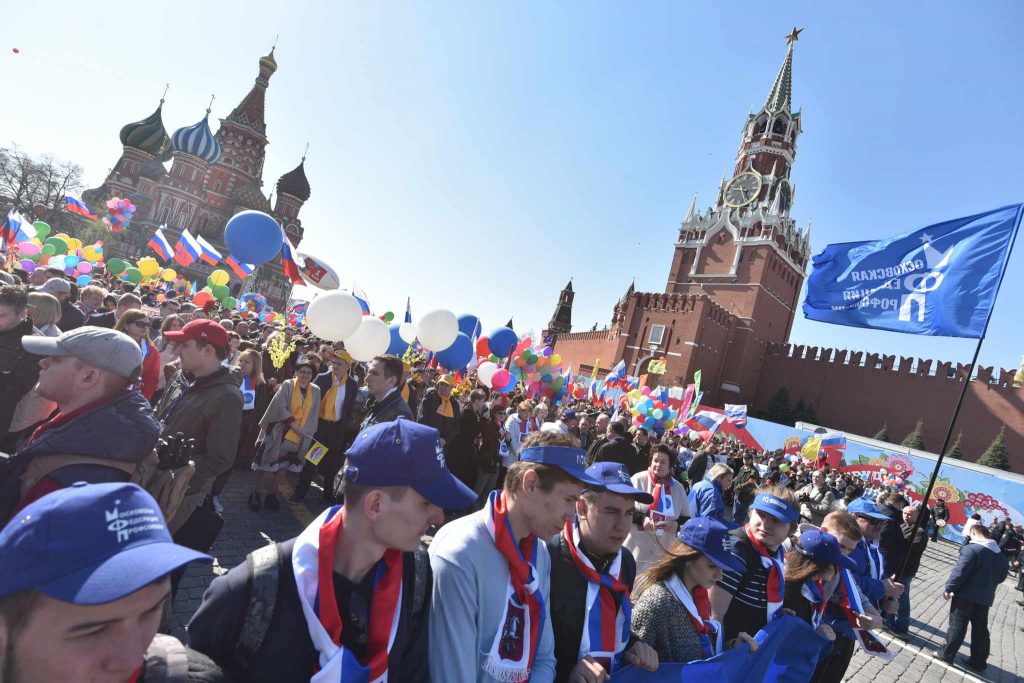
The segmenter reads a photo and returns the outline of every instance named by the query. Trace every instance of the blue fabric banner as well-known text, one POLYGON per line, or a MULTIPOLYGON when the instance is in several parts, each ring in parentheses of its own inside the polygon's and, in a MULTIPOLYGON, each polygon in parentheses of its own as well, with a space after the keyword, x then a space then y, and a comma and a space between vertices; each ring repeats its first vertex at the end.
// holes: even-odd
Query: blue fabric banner
POLYGON ((802 308, 806 318, 829 323, 927 335, 979 338, 983 336, 1024 206, 1017 204, 976 215, 945 222, 883 240, 831 244, 812 259, 813 270, 807 281, 808 291, 802 308))
POLYGON ((828 649, 829 641, 819 634, 806 622, 792 615, 783 615, 773 621, 754 636, 760 647, 752 654, 748 645, 743 644, 708 660, 685 663, 662 663, 656 672, 642 671, 629 666, 615 672, 612 678, 614 683, 685 683, 691 681, 715 681, 719 683, 803 683, 810 680, 820 657, 828 649))

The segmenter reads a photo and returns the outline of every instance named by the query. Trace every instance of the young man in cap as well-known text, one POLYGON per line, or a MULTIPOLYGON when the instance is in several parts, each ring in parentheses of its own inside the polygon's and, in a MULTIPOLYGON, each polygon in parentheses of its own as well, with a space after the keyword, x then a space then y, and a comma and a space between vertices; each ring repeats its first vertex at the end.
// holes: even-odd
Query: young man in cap
POLYGON ((50 492, 80 481, 94 483, 128 481, 140 462, 150 454, 157 441, 159 429, 148 402, 140 392, 129 388, 139 379, 142 356, 139 345, 122 332, 92 327, 81 327, 55 337, 27 336, 21 340, 26 352, 43 357, 35 392, 57 405, 58 413, 38 427, 13 457, 0 486, 0 519, 6 520, 13 511, 50 492))
POLYGON ((723 624, 725 641, 732 640, 741 632, 755 634, 777 615, 783 601, 785 586, 782 544, 795 529, 799 520, 798 502, 792 491, 778 486, 758 490, 751 505, 747 524, 733 533, 738 539, 731 553, 743 563, 743 572, 726 571, 722 579, 709 592, 712 616, 723 624))
MULTIPOLYGON (((189 627, 190 644, 222 665, 237 680, 274 683, 365 680, 429 681, 427 627, 430 596, 430 567, 419 542, 428 528, 443 521, 443 509, 462 509, 477 496, 453 477, 446 467, 437 431, 409 420, 401 419, 372 426, 360 433, 346 454, 348 459, 342 474, 345 505, 328 509, 296 538, 251 554, 246 562, 213 581, 189 627)), ((447 680, 448 662, 442 662, 435 680, 447 680)))
POLYGON ((63 275, 59 277, 53 277, 35 291, 50 294, 57 298, 61 305, 61 317, 56 324, 62 331, 69 331, 84 325, 87 316, 79 310, 70 300, 71 284, 63 275))
POLYGON ((213 558, 173 543, 155 500, 141 488, 129 483, 77 484, 50 494, 27 506, 0 533, 0 642, 4 682, 36 683, 84 681, 132 683, 143 680, 184 680, 210 683, 225 680, 218 667, 209 659, 182 646, 176 639, 156 632, 170 589, 168 575, 192 561, 211 562, 213 558))
POLYGON ((571 436, 540 431, 528 438, 519 460, 508 471, 502 491, 494 491, 482 510, 441 527, 430 546, 430 560, 434 575, 433 602, 430 618, 430 666, 448 683, 499 681, 546 683, 555 680, 554 636, 548 613, 551 563, 545 542, 574 520, 582 485, 599 486, 585 471, 585 453, 571 436))
POLYGON ((622 547, 631 527, 634 503, 651 504, 654 496, 632 486, 628 470, 621 463, 605 462, 590 466, 585 472, 601 486, 587 486, 576 505, 576 521, 565 525, 561 533, 547 542, 551 563, 550 613, 555 642, 556 680, 592 683, 608 680, 612 672, 621 665, 632 664, 645 670, 657 670, 658 658, 653 648, 632 636, 630 632, 631 599, 636 573, 636 563, 630 551, 622 547))
MULTIPOLYGON (((855 517, 863 536, 849 556, 856 563, 856 569, 849 572, 854 584, 851 588, 859 593, 859 599, 850 602, 845 583, 840 583, 830 602, 825 615, 825 622, 832 627, 836 635, 831 655, 817 666, 816 681, 838 683, 843 680, 858 641, 850 622, 850 612, 853 602, 863 602, 865 612, 873 617, 877 611, 892 613, 898 609, 898 599, 904 587, 887 577, 885 561, 879 545, 882 529, 888 518, 873 501, 865 497, 854 500, 848 507, 847 512, 855 517)), ((864 628, 881 626, 881 619, 873 618, 871 623, 864 628)))
POLYGON ((578 417, 575 411, 567 408, 563 410, 555 421, 544 423, 541 428, 542 431, 555 431, 564 434, 572 434, 574 429, 578 427, 578 417))
POLYGON ((231 469, 236 453, 244 402, 238 379, 222 364, 229 351, 228 332, 212 320, 194 320, 178 331, 164 333, 168 341, 177 342, 181 369, 167 386, 155 411, 167 434, 182 433, 184 439, 195 439, 197 443, 196 470, 180 507, 168 524, 173 534, 182 526, 210 493, 216 478, 231 469))

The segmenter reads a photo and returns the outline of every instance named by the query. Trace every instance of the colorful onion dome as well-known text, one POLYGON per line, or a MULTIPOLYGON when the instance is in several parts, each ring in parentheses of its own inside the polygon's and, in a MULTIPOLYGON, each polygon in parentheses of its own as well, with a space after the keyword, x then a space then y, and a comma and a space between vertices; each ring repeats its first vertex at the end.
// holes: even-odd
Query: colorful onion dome
POLYGON ((210 164, 216 162, 221 153, 221 148, 211 131, 208 123, 209 109, 202 120, 191 126, 181 128, 175 131, 171 139, 173 146, 176 151, 197 157, 210 164))
POLYGON ((120 132, 120 141, 126 147, 134 148, 155 156, 163 156, 169 150, 171 143, 162 121, 162 107, 164 100, 161 98, 159 107, 149 116, 142 120, 125 125, 120 132))
POLYGON ((276 185, 278 194, 286 193, 303 201, 307 201, 311 194, 310 186, 304 170, 304 164, 305 156, 296 168, 281 176, 276 185))
POLYGON ((261 192, 259 180, 255 180, 251 183, 240 187, 232 194, 232 199, 236 205, 247 209, 251 209, 269 213, 271 209, 270 203, 266 196, 261 192))

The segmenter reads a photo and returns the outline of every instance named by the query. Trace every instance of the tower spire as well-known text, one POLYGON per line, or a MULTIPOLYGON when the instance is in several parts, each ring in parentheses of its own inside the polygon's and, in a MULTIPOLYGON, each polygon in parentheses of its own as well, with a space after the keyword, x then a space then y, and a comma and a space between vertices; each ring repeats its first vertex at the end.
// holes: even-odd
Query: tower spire
POLYGON ((696 203, 698 194, 696 192, 693 197, 692 201, 687 214, 684 220, 684 223, 690 223, 696 221, 697 215, 696 203))
POLYGON ((778 73, 762 110, 771 114, 783 111, 789 111, 791 107, 792 67, 793 47, 803 29, 798 29, 794 27, 792 32, 786 37, 788 49, 783 63, 778 73))

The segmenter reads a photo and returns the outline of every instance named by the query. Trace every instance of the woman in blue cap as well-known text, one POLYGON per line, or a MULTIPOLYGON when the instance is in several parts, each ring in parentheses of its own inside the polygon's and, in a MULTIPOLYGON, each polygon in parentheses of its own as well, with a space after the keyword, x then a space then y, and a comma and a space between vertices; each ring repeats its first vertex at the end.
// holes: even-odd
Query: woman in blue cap
POLYGON ((710 658, 740 642, 747 642, 753 652, 758 645, 749 634, 740 632, 733 641, 725 643, 721 624, 711 619, 708 592, 722 577, 725 570, 737 572, 742 569, 738 560, 728 549, 731 544, 728 528, 717 520, 705 517, 697 517, 685 522, 669 552, 638 580, 638 600, 632 614, 631 627, 633 633, 657 651, 660 662, 687 662, 710 658))
POLYGON ((836 638, 832 628, 823 621, 829 597, 835 586, 834 578, 840 569, 855 570, 857 565, 844 554, 836 537, 818 529, 804 531, 785 558, 785 590, 783 607, 806 621, 822 635, 832 641, 836 638))

